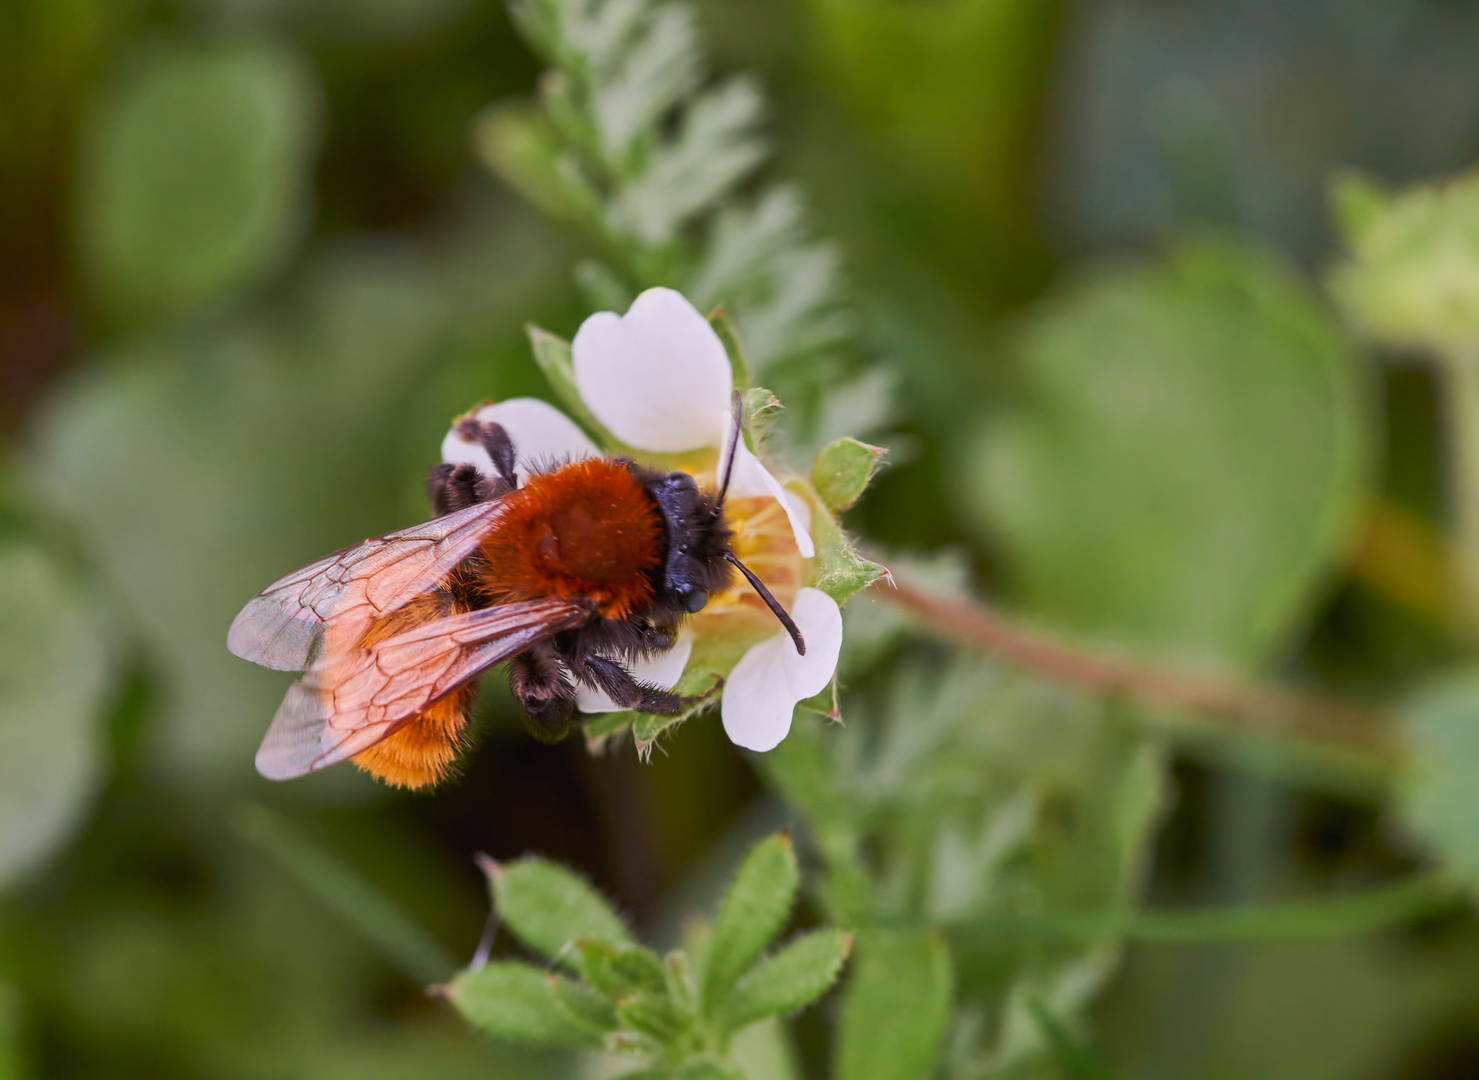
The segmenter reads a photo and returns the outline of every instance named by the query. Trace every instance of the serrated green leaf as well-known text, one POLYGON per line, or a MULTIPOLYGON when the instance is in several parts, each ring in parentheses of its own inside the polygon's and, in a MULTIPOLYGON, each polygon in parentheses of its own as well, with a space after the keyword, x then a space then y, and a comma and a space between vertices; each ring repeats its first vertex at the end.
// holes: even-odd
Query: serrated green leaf
POLYGON ((40 547, 8 538, 0 543, 0 887, 37 866, 78 826, 98 780, 103 746, 102 697, 107 687, 108 659, 101 610, 40 547))
POLYGON ((1019 354, 1024 391, 1016 405, 983 421, 975 449, 964 453, 966 483, 958 486, 962 509, 1007 555, 1019 597, 1037 614, 1078 632, 1218 665, 1256 666, 1289 639, 1334 560, 1346 549, 1372 454, 1371 410, 1364 368, 1330 314, 1298 279, 1266 252, 1243 245, 1205 242, 1180 246, 1163 262, 1109 267, 1052 300, 1025 333, 1019 354))
POLYGON ((504 922, 523 942, 543 955, 579 971, 584 957, 574 943, 583 939, 619 948, 634 944, 629 930, 612 906, 582 878, 563 866, 535 857, 528 857, 492 871, 491 881, 495 905, 504 922))
POLYGON ((715 921, 705 960, 701 998, 705 1012, 711 1015, 728 994, 736 981, 778 935, 790 914, 799 882, 799 870, 794 847, 788 835, 776 835, 755 844, 732 880, 715 921))
POLYGON ((719 1009, 719 1021, 727 1030, 736 1030, 772 1015, 791 1013, 811 1003, 827 991, 837 979, 852 945, 852 935, 841 931, 831 930, 810 933, 795 940, 743 976, 728 993, 719 1009))
POLYGON ((320 101, 312 69, 282 45, 259 42, 201 47, 151 44, 135 54, 124 78, 101 98, 83 147, 80 186, 80 236, 85 268, 105 306, 127 320, 159 319, 220 299, 259 282, 285 262, 309 220, 312 164, 318 141, 320 101))
POLYGON ((492 962, 477 970, 462 973, 446 989, 447 996, 466 1019, 486 1032, 501 1038, 549 1046, 598 1047, 604 1043, 601 1027, 583 1022, 561 1003, 557 988, 557 977, 529 965, 513 962, 492 962))
POLYGON ((618 450, 621 444, 596 419, 585 404, 579 393, 574 380, 571 347, 569 342, 534 325, 529 325, 527 330, 534 356, 552 391, 565 411, 607 450, 618 450))
POLYGON ((588 982, 601 993, 613 998, 623 997, 638 992, 661 994, 667 990, 668 972, 662 960, 642 946, 614 947, 600 942, 582 941, 577 943, 582 957, 582 969, 588 982))
POLYGON ((839 512, 853 505, 863 494, 880 464, 884 450, 849 437, 842 437, 822 449, 814 460, 811 472, 811 483, 823 505, 833 512, 839 512))
POLYGON ((950 1015, 953 979, 949 954, 941 939, 923 932, 872 930, 859 933, 850 977, 844 992, 838 1039, 836 1080, 921 1080, 932 1075, 936 1055, 950 1015))
POLYGON ((1411 753, 1411 767, 1401 804, 1410 825, 1474 891, 1479 891, 1479 670, 1469 670, 1434 681, 1417 692, 1401 713, 1411 753))

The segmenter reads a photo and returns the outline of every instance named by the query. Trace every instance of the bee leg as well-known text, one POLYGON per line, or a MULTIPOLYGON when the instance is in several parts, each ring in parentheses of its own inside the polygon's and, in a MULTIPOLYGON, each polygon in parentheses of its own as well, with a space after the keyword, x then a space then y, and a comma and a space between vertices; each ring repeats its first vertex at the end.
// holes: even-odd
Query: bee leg
POLYGON ((503 426, 495 422, 480 422, 471 417, 466 417, 458 423, 458 435, 464 441, 481 445, 489 456, 496 473, 493 482, 502 481, 505 487, 501 494, 518 486, 515 468, 517 454, 512 440, 503 426))
POLYGON ((574 689, 554 653, 546 644, 515 655, 509 666, 509 689, 519 701, 525 714, 527 726, 537 739, 544 742, 557 742, 567 734, 575 717, 576 709, 574 689))
POLYGON ((675 715, 700 702, 715 692, 723 682, 719 680, 707 694, 689 696, 640 682, 620 664, 608 658, 591 654, 571 660, 571 668, 577 679, 607 694, 619 708, 640 710, 661 715, 675 715))
POLYGON ((431 467, 428 472, 427 481, 428 496, 438 517, 463 509, 485 500, 479 497, 478 488, 480 481, 476 468, 468 464, 455 465, 441 463, 431 467))

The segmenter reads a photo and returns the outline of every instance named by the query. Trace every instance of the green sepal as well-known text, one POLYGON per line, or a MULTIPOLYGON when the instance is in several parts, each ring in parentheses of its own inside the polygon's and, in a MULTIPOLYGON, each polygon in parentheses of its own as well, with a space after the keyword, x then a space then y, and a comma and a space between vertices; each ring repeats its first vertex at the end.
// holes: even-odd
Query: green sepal
POLYGON ((587 986, 552 974, 550 980, 557 1000, 575 1022, 607 1033, 616 1030, 619 1022, 613 1004, 603 996, 587 986))
POLYGON ((640 946, 615 947, 598 941, 581 941, 576 944, 582 956, 582 968, 587 979, 593 988, 611 998, 620 998, 641 992, 662 994, 667 992, 668 973, 663 961, 653 953, 640 946))
POLYGON ((840 930, 825 930, 804 935, 789 944, 742 977, 725 998, 719 1012, 719 1022, 727 1030, 734 1031, 772 1015, 792 1013, 813 1002, 828 990, 836 980, 851 949, 853 936, 840 930))
POLYGON ((526 327, 535 360, 545 377, 553 393, 568 414, 608 451, 617 451, 622 445, 591 413, 578 392, 574 379, 571 346, 569 342, 531 323, 526 327))
POLYGON ((811 483, 823 505, 833 512, 839 512, 853 505, 862 495, 880 465, 885 449, 864 443, 850 437, 842 437, 825 446, 814 460, 811 472, 811 483))
POLYGON ((1330 185, 1330 197, 1335 219, 1345 240, 1352 245, 1359 243, 1368 233, 1373 223, 1377 221, 1390 202, 1390 195, 1369 177, 1354 171, 1343 171, 1336 175, 1330 185))
POLYGON ((600 1047, 605 1040, 601 1027, 582 1021, 561 1002, 557 979, 530 965, 514 962, 492 962, 476 970, 465 971, 443 990, 447 997, 467 1020, 488 1033, 506 1039, 549 1046, 600 1047))
POLYGON ((540 954, 579 971, 584 957, 574 943, 580 940, 601 942, 613 947, 634 945, 630 932, 616 911, 593 887, 568 868, 539 858, 528 857, 506 866, 491 866, 489 874, 495 905, 501 917, 517 937, 540 954))
POLYGON ((721 305, 708 315, 707 320, 723 344, 731 366, 734 387, 747 392, 753 387, 754 381, 753 370, 732 323, 721 305))
POLYGON ((743 400, 743 421, 748 443, 753 450, 765 439, 783 407, 777 397, 768 389, 761 387, 752 387, 744 391, 743 400))
POLYGON ((811 486, 803 481, 793 479, 785 484, 788 489, 804 497, 813 509, 811 532, 817 555, 808 566, 808 584, 828 594, 840 605, 853 595, 887 573, 887 568, 859 556, 829 510, 824 506, 811 486))
POLYGON ((691 1028, 690 1018, 677 1011, 664 995, 636 994, 618 1003, 616 1008, 619 1021, 623 1027, 647 1036, 667 1046, 671 1046, 686 1035, 691 1028))
POLYGON ((725 895, 710 938, 700 995, 705 1013, 711 1016, 738 980, 780 932, 790 914, 799 883, 799 870, 794 847, 788 835, 780 834, 756 843, 735 875, 725 895))

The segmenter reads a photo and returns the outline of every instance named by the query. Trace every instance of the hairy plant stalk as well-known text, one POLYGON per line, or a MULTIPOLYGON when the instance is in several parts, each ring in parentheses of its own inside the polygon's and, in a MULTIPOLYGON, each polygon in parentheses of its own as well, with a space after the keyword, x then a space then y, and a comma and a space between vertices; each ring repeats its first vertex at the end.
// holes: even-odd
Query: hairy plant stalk
POLYGON ((1259 732, 1310 741, 1360 755, 1385 774, 1401 764, 1401 753, 1390 718, 1381 712, 1333 698, 1134 658, 1053 636, 1028 627, 984 603, 936 596, 896 579, 878 586, 874 594, 914 613, 925 630, 980 647, 1049 680, 1099 694, 1123 694, 1146 704, 1196 713, 1259 732))

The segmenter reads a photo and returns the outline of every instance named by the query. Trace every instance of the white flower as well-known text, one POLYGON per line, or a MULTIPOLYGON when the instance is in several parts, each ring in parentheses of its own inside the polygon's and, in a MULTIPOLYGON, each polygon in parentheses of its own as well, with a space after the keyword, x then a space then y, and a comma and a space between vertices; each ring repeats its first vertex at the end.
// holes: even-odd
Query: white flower
MULTIPOLYGON (((841 647, 842 625, 838 605, 823 591, 802 586, 802 561, 815 556, 809 505, 784 487, 740 440, 725 513, 735 532, 736 552, 787 607, 806 641, 806 654, 800 655, 759 599, 743 580, 690 619, 672 650, 630 667, 637 679, 669 689, 678 684, 698 643, 710 637, 758 637, 728 673, 720 712, 730 740, 751 750, 772 750, 788 733, 795 704, 822 691, 833 676, 841 647)), ((722 472, 731 419, 732 369, 723 344, 706 319, 681 294, 658 287, 640 294, 624 317, 605 311, 584 321, 572 343, 574 384, 591 415, 626 447, 638 452, 687 455, 696 464, 689 470, 711 482, 722 472)), ((572 420, 550 405, 534 399, 514 399, 482 407, 475 417, 504 426, 517 450, 520 479, 530 470, 603 453, 572 420)), ((444 461, 469 464, 490 475, 493 466, 482 447, 462 441, 454 427, 442 444, 444 461)), ((606 695, 582 687, 576 704, 583 713, 618 711, 606 695)))

